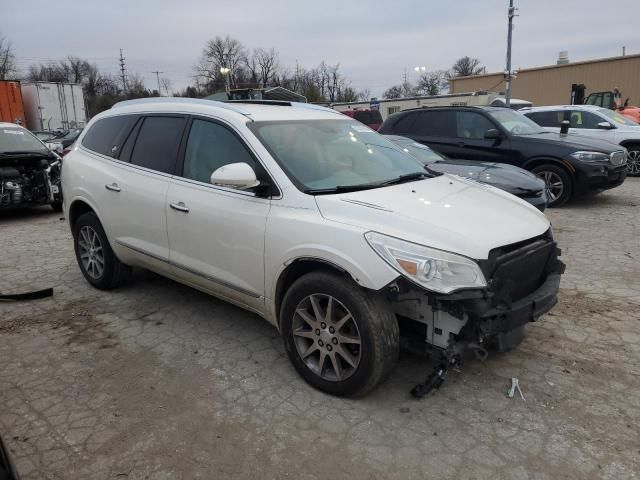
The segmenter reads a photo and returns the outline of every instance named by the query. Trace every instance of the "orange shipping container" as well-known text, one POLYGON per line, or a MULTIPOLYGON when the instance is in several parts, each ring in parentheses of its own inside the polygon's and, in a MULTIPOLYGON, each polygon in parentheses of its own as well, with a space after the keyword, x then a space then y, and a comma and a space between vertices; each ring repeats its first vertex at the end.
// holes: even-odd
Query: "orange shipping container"
POLYGON ((20 83, 16 81, 6 81, 2 80, 0 83, 0 121, 4 122, 17 123, 25 126, 25 118, 20 83))

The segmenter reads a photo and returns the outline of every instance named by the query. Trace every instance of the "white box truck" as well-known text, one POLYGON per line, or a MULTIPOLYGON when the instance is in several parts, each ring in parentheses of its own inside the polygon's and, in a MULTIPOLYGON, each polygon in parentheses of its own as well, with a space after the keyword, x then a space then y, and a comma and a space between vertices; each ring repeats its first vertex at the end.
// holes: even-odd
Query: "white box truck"
POLYGON ((79 127, 84 127, 87 121, 86 105, 81 85, 66 83, 35 82, 22 84, 21 87, 27 128, 31 130, 64 130, 79 127))

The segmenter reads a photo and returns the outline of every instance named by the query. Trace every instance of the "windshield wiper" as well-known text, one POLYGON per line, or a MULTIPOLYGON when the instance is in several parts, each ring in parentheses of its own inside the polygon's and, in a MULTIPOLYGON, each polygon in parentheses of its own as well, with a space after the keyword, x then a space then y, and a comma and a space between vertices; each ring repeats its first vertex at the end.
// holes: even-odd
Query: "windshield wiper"
POLYGON ((379 186, 385 186, 399 184, 416 180, 427 178, 431 178, 431 175, 425 172, 413 172, 413 173, 402 175, 396 178, 382 182, 377 184, 379 186))
POLYGON ((335 187, 316 189, 311 189, 313 188, 303 190, 304 193, 311 194, 324 194, 343 193, 376 188, 381 185, 377 183, 372 183, 370 184, 342 185, 339 185, 335 187))

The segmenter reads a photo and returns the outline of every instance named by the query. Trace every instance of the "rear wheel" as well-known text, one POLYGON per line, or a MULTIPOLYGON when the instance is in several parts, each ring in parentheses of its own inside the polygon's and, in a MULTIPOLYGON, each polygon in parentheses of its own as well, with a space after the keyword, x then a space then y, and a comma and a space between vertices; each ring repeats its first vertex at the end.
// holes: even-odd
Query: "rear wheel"
POLYGON ((630 176, 640 176, 640 146, 633 146, 628 148, 627 167, 627 174, 630 176))
POLYGON ((388 302, 378 293, 365 290, 343 276, 328 272, 312 272, 298 279, 286 293, 281 310, 281 328, 287 354, 299 374, 311 385, 325 392, 340 396, 361 396, 373 389, 388 376, 396 362, 399 351, 399 334, 397 320, 388 302))
POLYGON ((531 171, 545 181, 545 188, 548 200, 548 207, 554 207, 561 206, 571 198, 572 192, 572 186, 571 179, 567 172, 562 168, 551 164, 546 164, 534 168, 531 171))
POLYGON ((111 248, 103 228, 97 216, 92 212, 88 212, 78 218, 73 227, 74 247, 78 264, 86 280, 92 285, 97 288, 106 290, 115 288, 128 279, 131 271, 130 267, 120 262, 111 248))

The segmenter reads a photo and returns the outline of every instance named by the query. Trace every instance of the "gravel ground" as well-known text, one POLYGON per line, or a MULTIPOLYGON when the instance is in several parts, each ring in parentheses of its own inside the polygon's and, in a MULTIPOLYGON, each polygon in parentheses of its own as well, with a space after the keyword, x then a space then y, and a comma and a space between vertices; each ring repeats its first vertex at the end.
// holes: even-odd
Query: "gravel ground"
POLYGON ((0 292, 55 287, 54 297, 41 300, 0 304, 0 431, 12 451, 23 479, 209 479, 213 478, 484 479, 632 479, 640 472, 640 285, 640 179, 631 179, 615 190, 549 212, 567 266, 558 306, 539 323, 528 325, 528 336, 516 351, 465 364, 460 371, 452 372, 441 390, 421 401, 412 400, 407 392, 430 368, 429 360, 403 355, 390 380, 363 400, 342 400, 315 391, 298 378, 287 360, 277 332, 260 318, 186 287, 144 271, 136 271, 133 281, 117 291, 104 292, 89 288, 76 265, 66 224, 47 208, 0 214, 0 292), (505 397, 512 376, 519 378, 526 400, 505 397))

